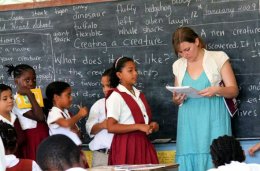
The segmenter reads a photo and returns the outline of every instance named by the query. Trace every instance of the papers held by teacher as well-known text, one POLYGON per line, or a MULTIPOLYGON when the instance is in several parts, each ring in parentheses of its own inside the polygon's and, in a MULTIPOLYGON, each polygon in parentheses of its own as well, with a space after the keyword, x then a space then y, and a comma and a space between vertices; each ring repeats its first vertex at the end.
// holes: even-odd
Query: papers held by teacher
POLYGON ((198 98, 202 97, 202 96, 198 94, 198 90, 195 89, 189 86, 182 86, 178 87, 168 86, 167 84, 166 89, 167 89, 172 92, 181 93, 186 95, 187 97, 192 98, 198 98))

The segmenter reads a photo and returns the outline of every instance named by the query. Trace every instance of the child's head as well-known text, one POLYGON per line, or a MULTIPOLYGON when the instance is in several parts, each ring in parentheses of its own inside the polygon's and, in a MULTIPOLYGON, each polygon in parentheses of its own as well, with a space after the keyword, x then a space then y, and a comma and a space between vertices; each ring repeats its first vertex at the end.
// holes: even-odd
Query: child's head
POLYGON ((13 75, 15 82, 16 85, 18 86, 22 86, 26 87, 30 89, 32 89, 36 87, 36 74, 34 69, 30 66, 26 64, 20 64, 16 66, 10 65, 6 65, 4 66, 8 68, 7 73, 11 76, 13 75))
POLYGON ((64 135, 58 134, 49 137, 44 140, 39 146, 37 151, 36 160, 42 170, 66 170, 73 167, 83 167, 83 163, 82 162, 80 153, 80 149, 71 139, 64 135))
POLYGON ((13 101, 12 90, 10 86, 4 84, 0 84, 0 115, 3 114, 7 114, 11 112, 13 107, 13 101))
POLYGON ((46 96, 50 102, 52 102, 54 106, 61 108, 68 108, 71 106, 72 100, 71 91, 72 91, 70 86, 68 83, 60 81, 56 81, 49 84, 46 89, 46 96))
POLYGON ((110 83, 111 87, 118 87, 116 86, 120 83, 125 86, 133 85, 136 83, 138 74, 137 71, 136 66, 133 59, 128 57, 121 57, 114 61, 114 63, 112 69, 113 70, 110 75, 110 83))
POLYGON ((3 142, 4 147, 5 149, 5 153, 8 154, 12 154, 16 151, 17 145, 17 135, 15 130, 13 126, 11 126, 11 125, 4 122, 0 121, 0 135, 3 142))
POLYGON ((102 75, 101 80, 102 89, 105 96, 106 96, 108 91, 111 89, 110 82, 110 75, 112 71, 112 68, 110 68, 105 71, 104 72, 102 75))
POLYGON ((234 137, 225 135, 223 136, 221 136, 216 139, 214 139, 210 147, 210 151, 212 158, 213 164, 214 162, 215 167, 218 167, 222 165, 228 164, 232 161, 234 161, 243 162, 245 159, 244 151, 243 151, 241 146, 239 142, 234 137))

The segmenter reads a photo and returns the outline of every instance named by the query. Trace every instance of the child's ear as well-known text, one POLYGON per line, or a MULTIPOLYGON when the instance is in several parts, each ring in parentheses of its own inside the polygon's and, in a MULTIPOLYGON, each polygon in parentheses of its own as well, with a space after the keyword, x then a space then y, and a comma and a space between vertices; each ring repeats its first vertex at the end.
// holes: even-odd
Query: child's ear
POLYGON ((121 79, 121 72, 116 72, 116 74, 119 79, 120 81, 121 79))
POLYGON ((59 99, 60 96, 56 94, 54 94, 53 99, 54 103, 55 102, 59 99))

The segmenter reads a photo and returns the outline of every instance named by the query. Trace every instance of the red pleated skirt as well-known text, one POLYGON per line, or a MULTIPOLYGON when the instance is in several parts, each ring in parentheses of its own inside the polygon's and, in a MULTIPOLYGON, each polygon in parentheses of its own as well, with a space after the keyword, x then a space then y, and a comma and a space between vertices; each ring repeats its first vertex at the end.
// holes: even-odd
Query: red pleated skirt
POLYGON ((108 164, 110 165, 131 164, 158 164, 159 162, 157 156, 156 151, 154 147, 150 141, 145 133, 138 131, 133 132, 124 134, 115 134, 111 145, 108 164))
POLYGON ((25 130, 26 142, 26 158, 29 159, 36 160, 36 154, 38 146, 43 140, 49 136, 49 130, 47 124, 44 122, 37 122, 37 127, 32 129, 27 129, 25 130))
POLYGON ((16 119, 14 123, 14 127, 16 131, 17 137, 17 149, 15 153, 15 156, 18 158, 26 158, 26 139, 25 134, 21 127, 20 123, 18 119, 16 119))

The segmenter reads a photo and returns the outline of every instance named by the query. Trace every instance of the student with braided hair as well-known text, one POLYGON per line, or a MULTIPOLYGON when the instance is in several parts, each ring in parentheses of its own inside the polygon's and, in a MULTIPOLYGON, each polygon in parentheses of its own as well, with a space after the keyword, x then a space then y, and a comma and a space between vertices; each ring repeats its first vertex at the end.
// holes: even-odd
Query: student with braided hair
POLYGON ((213 164, 214 164, 216 168, 208 170, 209 171, 260 171, 260 165, 256 164, 248 164, 244 163, 245 159, 245 155, 239 142, 234 137, 225 135, 221 136, 216 139, 214 139, 210 147, 210 153, 212 157, 213 164))

